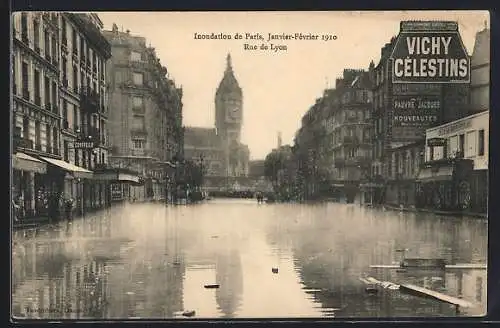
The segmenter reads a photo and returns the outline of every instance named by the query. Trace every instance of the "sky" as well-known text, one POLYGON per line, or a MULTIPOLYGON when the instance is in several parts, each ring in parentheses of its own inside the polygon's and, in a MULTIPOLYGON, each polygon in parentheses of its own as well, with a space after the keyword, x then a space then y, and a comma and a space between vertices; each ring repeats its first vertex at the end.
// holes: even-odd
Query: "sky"
POLYGON ((98 12, 106 30, 110 30, 114 22, 123 31, 129 30, 132 35, 143 36, 156 51, 158 57, 178 86, 183 88, 183 122, 185 126, 214 127, 215 105, 214 101, 215 91, 223 75, 226 64, 226 54, 231 54, 234 73, 243 91, 243 123, 241 141, 249 146, 251 159, 263 159, 277 144, 277 134, 281 131, 283 144, 292 143, 302 117, 326 88, 334 87, 335 79, 341 76, 344 68, 367 69, 371 60, 378 62, 382 46, 399 33, 399 21, 404 20, 452 20, 458 22, 461 36, 468 51, 471 55, 476 33, 489 25, 489 13, 485 11, 414 11, 372 12, 98 12), (274 40, 266 43, 269 33, 276 34, 286 33, 319 34, 319 40, 274 40), (222 33, 232 35, 240 32, 244 38, 227 40, 195 39, 195 34, 222 33), (287 51, 259 50, 244 50, 244 43, 251 45, 271 44, 286 45, 287 51), (261 33, 265 41, 245 40, 245 33, 261 33), (335 40, 321 41, 321 35, 337 36, 335 40))

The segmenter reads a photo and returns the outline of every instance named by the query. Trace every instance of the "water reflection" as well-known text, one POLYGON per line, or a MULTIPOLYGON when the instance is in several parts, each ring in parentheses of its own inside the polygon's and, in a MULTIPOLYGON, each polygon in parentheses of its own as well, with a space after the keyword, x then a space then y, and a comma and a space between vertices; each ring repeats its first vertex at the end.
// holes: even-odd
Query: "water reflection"
POLYGON ((443 258, 449 263, 464 263, 485 262, 487 251, 487 230, 485 222, 472 219, 461 219, 406 213, 402 215, 354 206, 335 204, 304 207, 307 212, 299 211, 293 216, 287 208, 288 216, 280 218, 270 224, 268 238, 271 243, 284 244, 283 239, 287 236, 294 246, 295 265, 302 281, 312 293, 316 302, 329 309, 337 316, 356 317, 426 316, 455 315, 454 308, 441 303, 416 297, 405 295, 399 292, 383 290, 376 295, 367 295, 364 290, 364 286, 358 278, 364 275, 373 276, 380 280, 401 283, 410 283, 463 298, 475 302, 480 308, 464 314, 480 314, 485 312, 486 304, 476 299, 471 290, 467 296, 456 292, 448 285, 451 279, 463 280, 477 295, 486 290, 486 270, 462 270, 448 271, 432 270, 409 270, 405 271, 381 269, 369 269, 369 264, 391 264, 398 263, 402 256, 398 249, 406 249, 406 257, 443 258), (465 275, 469 277, 466 281, 456 275, 465 275), (473 278, 468 276, 479 274, 483 277, 473 278))
POLYGON ((165 207, 161 205, 137 204, 118 207, 71 222, 64 222, 56 226, 15 232, 13 238, 13 313, 18 318, 67 319, 90 318, 181 318, 184 310, 195 310, 197 318, 316 317, 323 316, 344 317, 437 316, 457 315, 453 307, 431 300, 408 295, 394 290, 381 290, 376 294, 368 294, 359 278, 364 275, 398 283, 410 283, 465 299, 478 305, 475 309, 463 311, 460 315, 480 315, 486 310, 486 270, 418 270, 370 269, 370 264, 391 264, 399 262, 403 254, 410 257, 443 258, 449 263, 485 263, 487 251, 487 227, 484 221, 385 211, 344 204, 298 205, 286 204, 258 205, 254 202, 236 201, 217 201, 195 206, 165 207), (220 284, 219 289, 205 289, 205 284, 220 284))

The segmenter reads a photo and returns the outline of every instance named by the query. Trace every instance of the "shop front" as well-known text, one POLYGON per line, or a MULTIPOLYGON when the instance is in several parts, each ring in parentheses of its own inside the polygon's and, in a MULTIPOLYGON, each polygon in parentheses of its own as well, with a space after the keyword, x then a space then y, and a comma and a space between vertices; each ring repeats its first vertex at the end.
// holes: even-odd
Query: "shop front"
POLYGON ((71 202, 72 211, 79 215, 83 215, 90 202, 91 195, 88 191, 93 179, 93 172, 75 165, 61 160, 45 157, 39 158, 48 164, 47 175, 41 176, 38 182, 39 188, 37 192, 41 206, 47 210, 51 219, 58 219, 66 208, 66 203, 71 202))
POLYGON ((99 181, 106 181, 107 188, 104 192, 105 196, 104 197, 106 202, 110 205, 128 200, 131 201, 135 195, 134 190, 135 187, 142 188, 144 189, 143 179, 135 172, 127 169, 115 168, 107 168, 109 169, 104 169, 94 172, 94 177, 99 181))
POLYGON ((437 160, 425 163, 420 172, 417 179, 416 190, 416 207, 421 208, 448 211, 469 211, 472 209, 471 192, 471 181, 473 169, 473 161, 469 159, 458 158, 452 159, 437 160))
POLYGON ((43 161, 21 152, 18 152, 12 155, 12 170, 13 176, 12 191, 12 195, 11 195, 14 207, 14 211, 13 213, 15 221, 21 221, 36 217, 47 216, 47 211, 37 205, 37 191, 40 185, 40 176, 43 176, 47 174, 47 164, 43 161))

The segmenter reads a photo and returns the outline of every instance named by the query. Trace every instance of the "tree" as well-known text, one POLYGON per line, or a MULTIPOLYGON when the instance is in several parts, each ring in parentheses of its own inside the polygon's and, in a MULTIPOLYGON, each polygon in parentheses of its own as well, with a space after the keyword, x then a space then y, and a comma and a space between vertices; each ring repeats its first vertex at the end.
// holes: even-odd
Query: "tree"
POLYGON ((278 181, 278 173, 283 164, 282 156, 281 155, 278 151, 274 150, 266 156, 264 164, 264 175, 272 182, 273 186, 276 186, 278 181))

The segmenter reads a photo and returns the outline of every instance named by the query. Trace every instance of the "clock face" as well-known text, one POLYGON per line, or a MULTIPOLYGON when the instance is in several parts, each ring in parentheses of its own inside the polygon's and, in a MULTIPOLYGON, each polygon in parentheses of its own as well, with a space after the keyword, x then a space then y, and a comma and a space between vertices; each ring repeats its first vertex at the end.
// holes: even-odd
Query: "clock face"
POLYGON ((233 119, 234 119, 238 118, 239 114, 239 107, 236 105, 231 105, 229 108, 229 116, 233 119))

